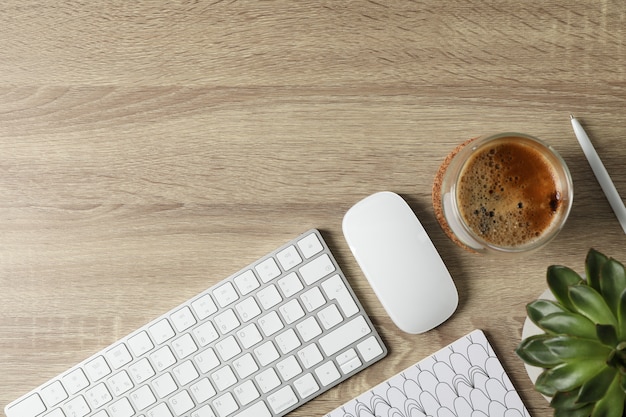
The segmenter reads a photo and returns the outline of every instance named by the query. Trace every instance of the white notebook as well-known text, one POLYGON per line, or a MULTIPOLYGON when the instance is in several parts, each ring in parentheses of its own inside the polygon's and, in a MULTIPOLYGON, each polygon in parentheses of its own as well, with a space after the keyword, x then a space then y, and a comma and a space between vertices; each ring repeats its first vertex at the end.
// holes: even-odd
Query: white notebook
POLYGON ((429 416, 446 417, 531 417, 501 364, 482 330, 475 330, 368 391, 362 394, 326 415, 327 417, 419 417, 429 416))

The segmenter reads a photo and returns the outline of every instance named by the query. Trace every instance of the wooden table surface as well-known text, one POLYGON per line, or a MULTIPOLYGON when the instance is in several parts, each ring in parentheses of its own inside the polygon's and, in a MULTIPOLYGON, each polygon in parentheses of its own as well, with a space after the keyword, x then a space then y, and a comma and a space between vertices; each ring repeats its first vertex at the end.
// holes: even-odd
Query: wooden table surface
POLYGON ((562 263, 582 272, 584 257, 590 246, 626 262, 625 237, 573 135, 568 115, 579 116, 622 195, 626 195, 626 8, 622 1, 442 1, 256 2, 150 1, 114 2, 6 0, 0 6, 0 407, 312 227, 320 229, 391 352, 388 357, 290 414, 294 416, 320 416, 476 328, 484 330, 533 417, 552 415, 545 400, 535 392, 514 350, 519 343, 526 305, 544 291, 546 266, 562 263), (438 166, 452 148, 469 137, 497 131, 521 131, 543 138, 558 150, 571 168, 576 192, 571 216, 559 237, 538 253, 521 259, 487 259, 458 249, 439 228, 432 209, 431 184, 438 166), (460 294, 460 307, 447 323, 423 335, 407 335, 392 325, 352 256, 340 230, 343 214, 362 197, 386 189, 403 195, 422 222, 452 274, 460 294))

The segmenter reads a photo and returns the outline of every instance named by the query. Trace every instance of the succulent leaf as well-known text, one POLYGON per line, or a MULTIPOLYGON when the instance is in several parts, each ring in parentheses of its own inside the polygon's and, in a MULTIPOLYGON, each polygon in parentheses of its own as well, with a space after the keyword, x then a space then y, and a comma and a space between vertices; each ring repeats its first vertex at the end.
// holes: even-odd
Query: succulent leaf
POLYGON ((596 324, 596 331, 599 341, 606 346, 614 347, 619 343, 617 332, 614 326, 608 325, 596 324))
POLYGON ((550 369, 546 369, 539 375, 535 382, 535 389, 542 394, 551 397, 556 395, 557 391, 556 387, 552 384, 550 369))
POLYGON ((517 355, 525 362, 529 365, 544 368, 550 368, 562 362, 563 361, 545 345, 545 341, 549 339, 551 336, 544 334, 529 337, 524 340, 523 341, 516 350, 517 355))
POLYGON ((604 264, 608 259, 608 257, 594 249, 590 249, 587 255, 585 263, 585 270, 587 281, 591 287, 597 291, 601 291, 600 280, 600 276, 602 268, 604 264))
POLYGON ((545 331, 554 334, 560 334, 595 340, 597 338, 595 325, 585 317, 575 313, 568 312, 566 313, 554 313, 547 316, 540 320, 537 325, 545 331))
POLYGON ((550 314, 554 313, 563 312, 567 312, 567 310, 556 302, 549 300, 539 299, 527 304, 526 308, 528 316, 533 323, 538 324, 538 321, 550 314))
POLYGON ((611 310, 617 315, 620 297, 623 291, 626 287, 626 270, 622 264, 611 258, 605 262, 601 269, 600 282, 601 293, 611 310))
POLYGON ((589 417, 595 404, 590 404, 583 407, 576 409, 568 410, 570 409, 555 409, 554 417, 589 417))
POLYGON ((596 402, 603 398, 609 388, 617 375, 617 369, 614 368, 607 365, 596 375, 585 382, 581 387, 578 396, 578 401, 582 403, 591 403, 596 402))
POLYGON ((618 312, 617 316, 618 322, 618 335, 622 340, 626 339, 626 287, 625 290, 621 292, 618 308, 618 312))
POLYGON ((617 326, 617 322, 616 317, 613 313, 602 295, 588 285, 575 285, 569 287, 568 291, 570 300, 577 312, 586 317, 592 322, 600 324, 609 324, 617 326))
POLYGON ((582 278, 574 271, 568 267, 556 265, 548 266, 547 275, 547 282, 551 291, 559 303, 570 311, 576 311, 569 298, 568 288, 573 285, 576 285, 583 282, 582 278))
POLYGON ((581 386, 585 382, 596 375, 605 365, 604 360, 593 359, 576 361, 563 363, 545 371, 545 375, 542 382, 547 386, 553 387, 555 391, 569 391, 581 386))
MULTIPOLYGON (((552 397, 550 402, 550 406, 555 409, 566 410, 575 410, 579 409, 588 405, 579 401, 578 396, 580 389, 573 389, 575 390, 564 392, 558 392, 552 397)), ((589 413, 586 416, 588 417, 589 413)))
POLYGON ((620 376, 616 374, 605 395, 601 399, 596 402, 592 411, 591 417, 622 417, 624 409, 624 402, 626 398, 626 395, 621 387, 620 380, 620 376))
POLYGON ((602 358, 606 359, 611 352, 611 348, 600 343, 596 340, 586 339, 562 335, 558 335, 549 338, 544 341, 543 345, 549 349, 553 354, 565 361, 572 359, 583 359, 593 357, 602 358))

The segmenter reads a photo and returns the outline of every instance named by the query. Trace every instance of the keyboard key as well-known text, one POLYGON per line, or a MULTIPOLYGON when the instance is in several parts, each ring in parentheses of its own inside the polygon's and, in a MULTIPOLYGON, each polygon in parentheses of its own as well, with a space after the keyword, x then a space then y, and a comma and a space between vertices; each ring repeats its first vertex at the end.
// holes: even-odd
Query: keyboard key
POLYGON ((68 398, 68 394, 63 387, 60 381, 54 381, 53 383, 47 386, 41 390, 41 396, 44 402, 48 407, 52 407, 56 405, 67 398, 68 398))
POLYGON ((322 286, 328 299, 337 301, 346 317, 350 317, 359 312, 359 309, 352 296, 343 282, 339 275, 335 275, 322 283, 322 286))
POLYGON ((261 290, 256 294, 262 306, 266 310, 268 310, 282 301, 282 298, 279 293, 275 286, 273 284, 261 290))
POLYGON ((150 410, 146 413, 146 417, 174 417, 165 403, 160 403, 155 407, 150 410))
POLYGON ((319 386, 315 380, 312 374, 308 373, 296 380, 295 380, 293 384, 300 397, 304 399, 314 394, 319 390, 319 386))
POLYGON ((150 326, 149 329, 151 335, 153 339, 157 344, 161 344, 175 336, 175 332, 169 323, 167 319, 163 319, 158 322, 150 326))
POLYGON ((108 362, 112 367, 114 369, 118 369, 132 361, 132 357, 130 353, 124 344, 120 344, 107 351, 105 355, 108 362))
POLYGON ((323 250, 323 247, 318 238, 316 234, 312 233, 300 240, 299 240, 297 244, 306 259, 308 259, 323 250))
POLYGON ((96 382, 107 375, 111 373, 111 371, 103 356, 99 356, 94 359, 88 362, 85 366, 85 370, 88 376, 91 381, 96 382))
POLYGON ((213 405, 219 417, 226 417, 230 415, 235 412, 239 408, 232 394, 231 393, 227 393, 212 402, 213 405))
POLYGON ((203 403, 217 394, 215 390, 208 379, 209 378, 204 378, 190 386, 190 390, 193 396, 198 404, 203 403))
POLYGON ((154 346, 148 335, 146 331, 142 331, 133 336, 128 339, 128 344, 131 350, 135 357, 139 357, 154 348, 154 346))
POLYGON ((323 357, 316 344, 311 344, 299 351, 297 354, 301 362, 306 369, 308 369, 314 366, 323 361, 323 357))
POLYGON ((135 414, 135 410, 133 410, 133 407, 127 397, 125 397, 113 403, 109 409, 109 414, 111 414, 111 417, 130 417, 135 414))
POLYGON ((300 305, 297 299, 293 299, 279 307, 279 310, 286 324, 290 324, 296 321, 305 315, 304 311, 300 305))
POLYGON ((302 259, 298 253, 297 249, 292 244, 285 249, 277 253, 276 257, 283 269, 283 270, 287 271, 294 267, 298 265, 302 262, 302 259))
POLYGON ((191 417, 216 417, 209 405, 206 405, 191 413, 191 417))
POLYGON ((191 303, 193 309, 196 314, 200 320, 203 320, 211 315, 217 311, 217 307, 209 294, 205 294, 196 300, 191 303))
POLYGON ((260 388, 263 393, 267 393, 279 386, 281 382, 277 374, 273 368, 269 368, 264 371, 258 374, 255 378, 260 388))
POLYGON ((305 343, 311 340, 321 334, 322 330, 314 316, 310 316, 296 325, 296 329, 297 329, 300 336, 305 343))
POLYGON ((323 327, 327 330, 333 327, 343 321, 343 318, 336 305, 332 304, 331 305, 319 311, 317 314, 323 327))
POLYGON ((308 312, 312 312, 326 303, 326 301, 321 291, 318 287, 314 287, 307 291, 300 296, 300 300, 301 299, 305 308, 308 312))
POLYGON ((272 409, 276 414, 280 413, 285 410, 297 403, 298 400, 296 396, 291 387, 287 385, 268 397, 268 401, 272 409))
POLYGON ((370 336, 370 337, 363 341, 357 344, 357 349, 365 361, 368 362, 375 358, 384 352, 379 343, 374 336, 370 336))
POLYGON ((282 353, 286 354, 292 351, 302 345, 296 334, 294 330, 290 328, 284 332, 275 337, 275 342, 282 353))
POLYGON ((267 336, 270 336, 282 329, 284 326, 278 315, 275 310, 261 318, 258 323, 261 327, 262 332, 267 336))
POLYGON ((261 314, 261 310, 253 297, 249 297, 235 306, 235 308, 240 316, 244 322, 246 322, 256 317, 261 314))
POLYGON ((155 368, 159 372, 167 368, 176 362, 176 360, 169 346, 164 346, 150 354, 150 359, 155 368))
POLYGON ((201 373, 206 373, 215 368, 221 363, 217 356, 212 348, 208 348, 208 349, 200 353, 194 357, 194 361, 198 366, 201 373))
POLYGON ((223 308, 227 306, 235 301, 239 298, 235 289, 232 283, 226 282, 213 291, 213 294, 219 306, 223 308))
POLYGON ((122 371, 109 378, 107 381, 111 390, 114 395, 119 396, 133 388, 133 384, 127 372, 126 371, 122 371))
POLYGON ((113 398, 104 383, 100 383, 92 388, 85 392, 85 396, 90 407, 90 408, 94 410, 99 408, 107 403, 113 399, 113 398))
POLYGON ((250 353, 247 353, 233 362, 233 367, 238 376, 241 381, 251 375, 259 369, 254 359, 250 353))
POLYGON ((262 400, 242 412, 235 415, 234 417, 273 417, 267 406, 262 400))
POLYGON ((155 373, 147 358, 144 358, 131 365, 128 369, 133 380, 137 383, 141 383, 154 375, 155 373))
POLYGON ((265 366, 269 364, 279 358, 280 356, 272 341, 268 341, 257 347, 253 351, 261 366, 265 366))
POLYGON ((244 406, 250 403, 259 397, 260 395, 254 384, 250 379, 239 386, 235 387, 234 392, 237 399, 242 406, 244 406))
POLYGON ((144 385, 135 391, 131 393, 130 397, 135 405, 135 408, 137 411, 141 411, 148 407, 156 402, 156 398, 150 389, 148 385, 144 385))
POLYGON ((172 347, 174 351, 179 359, 183 359, 190 355, 198 350, 198 349, 191 335, 187 333, 172 342, 172 347))
MULTIPOLYGON (((45 417, 66 417, 62 409, 61 408, 57 408, 52 411, 44 416, 45 417)), ((102 410, 92 415, 92 417, 109 417, 106 411, 102 410)))
POLYGON ((83 417, 87 415, 91 410, 89 406, 83 396, 78 396, 73 398, 64 404, 62 408, 64 412, 67 417, 83 417))
POLYGON ((210 375, 216 387, 219 391, 223 391, 227 388, 235 384, 237 381, 236 377, 231 368, 231 367, 227 365, 215 372, 210 375))
POLYGON ((193 330, 193 333, 196 337, 201 346, 205 346, 219 338, 219 335, 211 321, 207 321, 193 330))
POLYGON ((170 373, 166 373, 154 379, 151 383, 156 393, 159 398, 164 398, 173 392, 177 390, 178 387, 170 373))
POLYGON ((200 376, 191 361, 188 360, 177 366, 172 369, 172 372, 175 377, 177 381, 179 386, 183 386, 196 379, 200 376))
POLYGON ((181 392, 173 396, 169 400, 169 404, 170 404, 175 415, 180 416, 194 407, 193 401, 191 397, 187 391, 181 391, 181 392))
POLYGON ((241 344, 244 349, 247 349, 255 345, 260 342, 263 338, 255 323, 252 323, 248 325, 237 331, 237 335, 241 344))
POLYGON ((46 407, 40 396, 37 394, 32 394, 32 395, 7 408, 12 414, 12 415, 24 417, 34 417, 42 413, 46 410, 46 407))
POLYGON ((322 385, 326 386, 330 384, 341 377, 341 375, 332 361, 329 361, 316 369, 315 373, 319 380, 322 385))
POLYGON ((170 318, 175 327, 178 332, 182 332, 197 323, 189 307, 185 307, 170 315, 170 318))
POLYGON ((233 279, 242 295, 246 295, 248 294, 260 286, 258 281, 252 270, 248 270, 233 279))
POLYGON ((300 291, 304 288, 300 280, 295 272, 293 272, 278 280, 277 282, 283 294, 287 298, 291 297, 300 291))
POLYGON ((284 381, 288 381, 298 375, 302 372, 302 370, 296 358, 292 355, 278 362, 276 366, 277 369, 284 381))
POLYGON ((335 267, 327 254, 324 254, 313 260, 299 269, 300 274, 307 285, 310 285, 316 282, 320 279, 326 276, 335 271, 335 267))
POLYGON ((89 385, 89 382, 83 371, 80 368, 73 371, 66 375, 62 379, 62 383, 64 387, 69 394, 74 394, 78 392, 89 385))
POLYGON ((336 359, 337 363, 344 374, 348 374, 362 365, 362 363, 355 350, 351 348, 337 356, 336 359))
POLYGON ((234 337, 231 335, 226 338, 215 344, 215 351, 219 354, 223 361, 227 361, 232 358, 241 353, 241 349, 238 344, 234 337))
POLYGON ((355 342, 371 332, 371 330, 365 320, 362 316, 359 316, 354 319, 341 326, 319 339, 319 343, 322 349, 327 356, 332 355, 347 346, 355 342))
POLYGON ((279 276, 282 273, 273 258, 268 258, 254 267, 259 277, 264 284, 275 278, 279 276))
POLYGON ((224 335, 228 333, 240 325, 240 323, 233 310, 229 309, 215 316, 214 320, 217 327, 220 332, 224 335))

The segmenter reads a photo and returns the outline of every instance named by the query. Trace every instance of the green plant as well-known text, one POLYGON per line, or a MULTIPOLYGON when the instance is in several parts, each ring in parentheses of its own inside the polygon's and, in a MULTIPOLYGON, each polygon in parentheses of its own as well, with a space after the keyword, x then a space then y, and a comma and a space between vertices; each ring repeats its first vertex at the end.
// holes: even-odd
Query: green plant
POLYGON ((557 301, 537 300, 527 304, 528 317, 546 333, 528 337, 522 341, 516 351, 519 357, 528 364, 545 369, 535 381, 535 388, 541 393, 550 397, 555 417, 619 417, 626 416, 624 404, 626 396, 626 270, 621 263, 591 248, 587 255, 585 263, 586 280, 570 268, 556 265, 550 266, 547 271, 548 286, 557 301))

